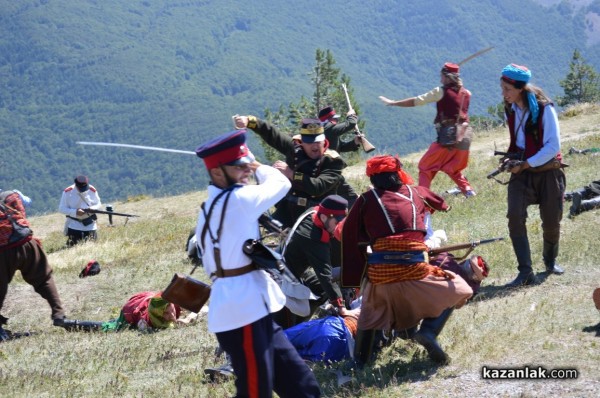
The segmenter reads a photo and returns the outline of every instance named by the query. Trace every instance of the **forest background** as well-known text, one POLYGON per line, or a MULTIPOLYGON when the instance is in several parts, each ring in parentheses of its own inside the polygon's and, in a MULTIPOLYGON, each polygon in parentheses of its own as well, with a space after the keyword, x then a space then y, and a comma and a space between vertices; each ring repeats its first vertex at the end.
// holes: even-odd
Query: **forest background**
MULTIPOLYGON (((89 175, 105 203, 142 195, 161 197, 204 189, 208 180, 199 160, 193 156, 117 148, 81 146, 78 141, 116 142, 193 151, 203 141, 232 129, 231 114, 264 114, 313 95, 312 77, 317 49, 329 50, 346 78, 365 133, 380 152, 406 154, 424 149, 435 137, 431 123, 435 110, 433 106, 403 110, 386 107, 376 98, 380 95, 398 99, 419 94, 439 85, 439 70, 445 61, 457 62, 484 47, 495 49, 463 65, 461 71, 466 85, 473 93, 470 114, 488 116, 488 109, 500 103, 499 72, 508 63, 526 64, 533 72, 532 82, 544 88, 553 99, 563 94, 560 82, 569 71, 569 62, 576 48, 595 69, 600 67, 600 1, 467 0, 410 2, 374 0, 280 2, 207 1, 25 0, 17 2, 0 1, 0 145, 2 149, 0 181, 1 189, 19 189, 33 199, 32 215, 56 210, 61 192, 79 174, 89 175)), ((261 155, 255 136, 249 145, 261 155)))

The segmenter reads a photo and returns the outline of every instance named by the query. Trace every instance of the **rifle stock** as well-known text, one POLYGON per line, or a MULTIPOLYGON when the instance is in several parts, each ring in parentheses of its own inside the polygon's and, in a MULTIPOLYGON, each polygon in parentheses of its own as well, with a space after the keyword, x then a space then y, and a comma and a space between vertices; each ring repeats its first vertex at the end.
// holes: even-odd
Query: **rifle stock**
POLYGON ((502 237, 494 238, 482 240, 471 241, 471 242, 453 245, 444 246, 439 248, 432 249, 428 252, 429 256, 434 256, 446 252, 450 252, 458 250, 467 249, 471 249, 469 252, 473 250, 476 247, 482 244, 492 243, 498 241, 504 240, 503 236, 502 237))
MULTIPOLYGON (((376 149, 375 146, 370 143, 367 139, 360 131, 357 124, 357 126, 355 126, 355 132, 356 136, 358 136, 360 140, 361 146, 364 152, 368 153, 373 151, 376 149)), ((342 87, 344 91, 349 111, 350 112, 354 112, 354 110, 351 104, 346 85, 342 83, 342 87)))

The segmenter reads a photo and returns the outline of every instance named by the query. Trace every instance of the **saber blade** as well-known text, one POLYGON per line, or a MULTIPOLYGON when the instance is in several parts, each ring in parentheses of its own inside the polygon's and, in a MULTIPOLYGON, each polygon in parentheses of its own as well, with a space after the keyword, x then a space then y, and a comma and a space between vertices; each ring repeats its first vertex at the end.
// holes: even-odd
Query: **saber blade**
POLYGON ((460 66, 469 61, 489 51, 493 49, 495 47, 490 47, 483 49, 473 54, 459 62, 458 65, 460 66))
POLYGON ((79 144, 84 145, 103 146, 124 147, 136 149, 152 150, 157 151, 186 154, 196 155, 196 153, 192 151, 188 151, 156 147, 146 146, 126 144, 117 143, 95 142, 88 142, 80 141, 76 143, 79 144))

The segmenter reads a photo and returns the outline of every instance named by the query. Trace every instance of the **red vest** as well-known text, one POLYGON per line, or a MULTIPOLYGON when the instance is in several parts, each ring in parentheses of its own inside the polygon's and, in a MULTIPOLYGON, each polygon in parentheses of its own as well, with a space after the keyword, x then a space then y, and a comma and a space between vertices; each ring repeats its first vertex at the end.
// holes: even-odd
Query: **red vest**
POLYGON ((456 91, 454 86, 443 86, 444 93, 443 98, 436 103, 437 113, 433 123, 439 123, 443 125, 454 125, 457 121, 460 123, 469 121, 468 111, 470 102, 471 93, 463 87, 456 91))
POLYGON ((423 242, 426 234, 426 227, 424 223, 425 212, 428 210, 432 212, 436 210, 445 211, 449 208, 443 198, 426 188, 419 186, 411 186, 413 201, 405 199, 412 194, 404 184, 397 192, 374 189, 368 191, 360 196, 356 201, 345 220, 342 232, 342 287, 359 287, 367 265, 367 257, 366 252, 367 246, 374 243, 377 239, 392 236, 396 236, 406 240, 423 242), (399 197, 398 193, 404 195, 399 197))
MULTIPOLYGON (((546 106, 553 105, 552 103, 544 104, 538 102, 539 112, 537 123, 533 125, 530 111, 524 128, 525 134, 525 159, 526 159, 534 155, 542 148, 544 140, 543 117, 546 106)), ((516 144, 516 115, 512 108, 507 108, 505 111, 510 134, 510 142, 508 152, 518 152, 519 150, 516 144)), ((559 160, 562 160, 562 156, 560 152, 556 155, 559 160)))

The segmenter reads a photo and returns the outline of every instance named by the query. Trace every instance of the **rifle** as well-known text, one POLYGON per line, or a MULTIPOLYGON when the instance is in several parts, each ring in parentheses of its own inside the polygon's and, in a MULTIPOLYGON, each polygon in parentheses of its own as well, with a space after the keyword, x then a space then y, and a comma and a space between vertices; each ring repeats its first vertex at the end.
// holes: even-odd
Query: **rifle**
POLYGON ((522 162, 523 152, 502 152, 494 150, 494 156, 501 156, 499 161, 500 163, 497 169, 493 171, 487 175, 487 179, 493 179, 499 183, 503 185, 509 184, 505 182, 499 180, 495 178, 495 176, 505 171, 508 171, 522 162))
POLYGON ((140 217, 137 215, 127 214, 125 213, 121 213, 110 211, 97 210, 86 208, 87 209, 82 209, 85 213, 92 214, 104 214, 120 216, 127 217, 140 217))
MULTIPOLYGON (((356 124, 355 129, 355 133, 360 139, 361 145, 364 151, 364 152, 368 153, 373 151, 376 149, 366 138, 360 131, 357 124, 356 124)), ((351 104, 346 85, 342 82, 342 87, 344 91, 349 111, 350 112, 354 112, 354 110, 351 104)))
POLYGON ((504 240, 503 236, 502 237, 494 238, 481 240, 471 241, 471 242, 453 245, 444 246, 439 248, 429 250, 428 255, 431 257, 439 254, 444 252, 448 252, 465 249, 470 249, 461 257, 456 259, 457 261, 461 261, 465 259, 476 247, 482 244, 492 243, 498 241, 504 240))
POLYGON ((82 331, 87 332, 100 331, 102 328, 103 322, 91 321, 78 320, 70 319, 65 319, 55 323, 55 326, 59 326, 63 328, 68 331, 82 331))

